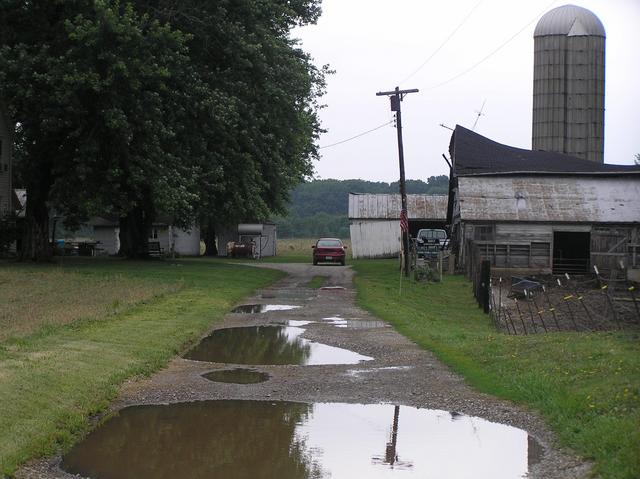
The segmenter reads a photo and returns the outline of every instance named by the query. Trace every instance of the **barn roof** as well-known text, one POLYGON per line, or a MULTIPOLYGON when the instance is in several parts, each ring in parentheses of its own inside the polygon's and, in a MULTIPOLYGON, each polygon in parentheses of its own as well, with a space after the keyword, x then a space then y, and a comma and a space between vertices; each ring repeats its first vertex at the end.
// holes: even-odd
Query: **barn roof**
POLYGON ((498 143, 463 127, 457 125, 451 138, 450 147, 450 154, 453 161, 454 176, 509 174, 515 173, 579 175, 586 174, 592 175, 640 173, 640 166, 630 165, 616 165, 599 163, 564 154, 552 152, 521 149, 498 143))
MULTIPOLYGON (((349 219, 399 219, 401 208, 401 198, 399 194, 383 194, 349 193, 349 219)), ((414 219, 440 221, 444 221, 447 216, 447 211, 448 195, 407 194, 407 211, 409 219, 414 219)))

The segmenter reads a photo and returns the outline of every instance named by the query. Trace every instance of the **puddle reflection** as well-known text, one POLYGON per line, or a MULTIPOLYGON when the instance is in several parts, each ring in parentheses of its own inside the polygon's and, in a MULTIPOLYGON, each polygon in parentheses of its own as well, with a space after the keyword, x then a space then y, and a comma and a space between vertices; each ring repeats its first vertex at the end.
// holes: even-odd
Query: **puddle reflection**
POLYGON ((512 479, 526 477, 528 469, 528 450, 532 445, 526 431, 472 417, 458 416, 454 419, 448 412, 389 405, 365 405, 330 403, 308 404, 284 402, 225 400, 127 408, 98 428, 63 458, 62 466, 67 472, 98 478, 227 478, 231 479, 268 478, 312 479, 331 478, 385 478, 408 477, 512 479))
POLYGON ((365 329, 384 328, 388 325, 382 321, 376 320, 365 320, 354 318, 347 319, 339 316, 332 316, 330 317, 321 318, 325 321, 339 328, 361 329, 365 329))
POLYGON ((297 309, 301 306, 291 305, 269 304, 250 304, 248 305, 242 305, 238 306, 231 311, 232 313, 249 314, 264 313, 272 311, 283 311, 297 309))
POLYGON ((256 326, 252 327, 229 328, 216 330, 185 355, 185 359, 213 362, 240 364, 267 365, 280 365, 285 364, 308 365, 356 364, 360 362, 374 359, 348 350, 310 341, 300 337, 304 333, 304 329, 298 327, 278 326, 256 326))

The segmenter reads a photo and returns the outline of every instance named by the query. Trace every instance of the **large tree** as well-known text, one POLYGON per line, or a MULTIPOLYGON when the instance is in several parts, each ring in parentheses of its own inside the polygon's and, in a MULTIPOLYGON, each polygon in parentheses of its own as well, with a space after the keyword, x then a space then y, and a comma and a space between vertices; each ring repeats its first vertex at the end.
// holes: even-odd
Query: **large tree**
MULTIPOLYGON (((183 186, 180 164, 171 145, 175 120, 167 115, 181 116, 176 106, 183 97, 179 82, 171 81, 187 62, 183 36, 147 17, 136 15, 132 6, 118 1, 25 2, 3 1, 1 15, 6 21, 0 54, 2 95, 8 100, 11 113, 19 124, 18 132, 21 147, 19 168, 27 190, 26 221, 21 254, 23 259, 46 260, 51 255, 48 243, 49 209, 53 207, 70 219, 81 218, 96 212, 112 212, 125 219, 135 216, 137 229, 145 229, 157 204, 174 208, 175 202, 165 201, 175 189, 183 186)), ((146 233, 131 240, 146 245, 146 233)), ((136 232, 125 224, 125 233, 133 237, 136 232)), ((126 252, 134 256, 138 251, 126 252)))
POLYGON ((27 219, 23 244, 23 258, 40 260, 48 257, 48 210, 53 206, 71 220, 81 220, 94 213, 112 213, 120 217, 122 252, 130 257, 145 256, 149 225, 158 213, 171 216, 176 224, 187 226, 197 218, 206 226, 244 218, 258 218, 283 209, 291 186, 311 173, 311 159, 318 155, 314 141, 319 133, 316 102, 324 86, 324 70, 317 70, 289 36, 291 26, 316 21, 319 11, 317 0, 173 1, 70 0, 43 2, 0 0, 0 63, 0 95, 7 98, 13 118, 19 123, 21 170, 28 192, 27 219))
POLYGON ((149 0, 141 2, 148 11, 191 35, 189 43, 190 54, 210 92, 211 113, 198 119, 198 128, 206 139, 205 152, 201 158, 199 183, 200 199, 198 214, 209 251, 213 251, 214 226, 229 222, 264 219, 274 212, 284 212, 291 187, 312 173, 312 159, 317 158, 316 140, 320 130, 317 114, 319 96, 323 93, 326 68, 316 69, 309 58, 288 35, 293 26, 316 22, 320 12, 318 0, 207 1, 197 0, 149 0))

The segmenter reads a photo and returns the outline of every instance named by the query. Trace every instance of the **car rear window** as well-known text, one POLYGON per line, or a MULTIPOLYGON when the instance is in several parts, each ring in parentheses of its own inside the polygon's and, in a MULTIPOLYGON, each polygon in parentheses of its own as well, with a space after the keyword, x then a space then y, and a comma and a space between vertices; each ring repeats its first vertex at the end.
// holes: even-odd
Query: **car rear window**
POLYGON ((342 247, 342 245, 341 241, 337 240, 320 240, 316 243, 318 247, 342 247))
POLYGON ((445 239, 447 238, 446 233, 444 230, 425 230, 418 233, 420 234, 420 238, 425 239, 445 239))

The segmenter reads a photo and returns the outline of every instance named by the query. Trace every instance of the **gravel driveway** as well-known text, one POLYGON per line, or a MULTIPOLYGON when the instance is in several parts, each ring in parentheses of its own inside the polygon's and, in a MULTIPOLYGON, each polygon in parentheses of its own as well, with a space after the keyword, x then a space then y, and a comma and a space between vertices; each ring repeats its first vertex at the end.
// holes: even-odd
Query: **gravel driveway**
MULTIPOLYGON (((296 309, 248 314, 230 313, 211 329, 279 324, 289 321, 310 321, 304 327, 303 338, 332 346, 346 349, 374 359, 354 365, 259 365, 252 368, 271 375, 268 381, 255 384, 236 384, 212 382, 201 376, 208 372, 237 366, 176 358, 163 370, 146 380, 126 383, 112 406, 113 411, 132 405, 157 404, 218 399, 239 399, 325 403, 332 402, 370 404, 384 403, 455 412, 513 426, 527 431, 536 446, 537 457, 529 462, 529 478, 582 478, 588 476, 589 465, 569 452, 554 447, 554 436, 538 416, 504 401, 475 391, 427 351, 421 349, 392 328, 355 305, 355 291, 352 284, 353 272, 349 267, 294 264, 260 264, 259 267, 277 268, 289 273, 286 278, 246 299, 243 304, 283 304, 301 306, 296 309), (327 276, 328 280, 322 289, 310 289, 307 284, 316 275, 327 276)), ((28 465, 19 471, 18 478, 74 478, 59 468, 60 457, 28 465)))

